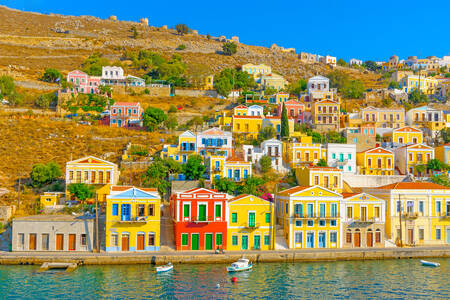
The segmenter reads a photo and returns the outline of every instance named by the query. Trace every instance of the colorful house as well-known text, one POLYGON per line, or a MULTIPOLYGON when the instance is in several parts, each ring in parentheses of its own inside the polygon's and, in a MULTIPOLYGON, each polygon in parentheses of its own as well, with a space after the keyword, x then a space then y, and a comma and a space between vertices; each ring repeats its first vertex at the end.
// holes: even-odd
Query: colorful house
MULTIPOLYGON (((279 116, 266 116, 263 120, 262 126, 263 128, 267 127, 271 127, 275 129, 276 134, 277 138, 280 138, 281 130, 281 117, 279 116)), ((289 136, 290 134, 291 136, 294 131, 294 121, 296 121, 292 118, 288 118, 289 136)))
POLYGON ((278 91, 285 88, 285 87, 288 83, 288 82, 284 77, 280 75, 275 73, 270 73, 272 74, 262 74, 260 77, 260 85, 262 89, 272 88, 278 91))
POLYGON ((227 237, 228 243, 227 250, 274 250, 274 204, 270 201, 251 195, 244 194, 228 200, 227 205, 228 220, 227 231, 227 237))
POLYGON ((330 100, 325 99, 314 103, 312 114, 312 119, 314 124, 318 130, 339 130, 340 118, 340 103, 330 100))
POLYGON ((235 135, 237 139, 245 141, 251 139, 256 139, 263 125, 263 116, 243 116, 233 115, 232 131, 235 135))
POLYGON ((276 208, 278 219, 283 230, 283 234, 286 240, 289 249, 316 248, 342 248, 342 240, 340 235, 341 221, 340 222, 341 211, 342 195, 320 186, 298 186, 282 191, 277 194, 277 198, 276 208))
POLYGON ((299 142, 283 142, 283 158, 285 162, 290 164, 291 167, 294 167, 299 164, 317 164, 321 158, 322 159, 326 160, 327 157, 326 150, 321 144, 312 144, 312 137, 301 137, 299 142))
POLYGON ((385 200, 387 204, 386 211, 386 238, 399 245, 423 246, 432 245, 450 245, 450 188, 433 183, 425 182, 399 182, 375 188, 367 189, 367 192, 377 197, 385 200))
POLYGON ((354 144, 329 143, 325 146, 327 150, 327 165, 330 167, 334 167, 340 169, 344 173, 350 173, 354 174, 357 170, 356 165, 356 145, 354 144))
POLYGON ((430 133, 434 133, 442 129, 447 127, 446 124, 447 124, 446 119, 442 110, 438 109, 428 106, 424 106, 411 109, 406 113, 406 120, 409 125, 425 129, 430 133))
POLYGON ((332 167, 324 167, 314 166, 300 166, 295 169, 295 173, 298 184, 302 186, 320 186, 325 188, 336 192, 341 193, 343 189, 343 185, 342 172, 340 169, 332 167))
POLYGON ((283 103, 287 103, 290 96, 290 94, 289 93, 279 92, 275 94, 270 96, 269 99, 269 103, 272 104, 280 105, 283 103))
POLYGON ((423 132, 419 129, 409 126, 405 126, 405 127, 393 129, 393 130, 385 134, 384 136, 387 140, 387 141, 398 144, 418 144, 423 143, 423 132))
POLYGON ((174 231, 176 250, 211 250, 219 248, 223 249, 227 249, 227 200, 233 198, 230 195, 209 189, 201 188, 197 188, 172 195, 170 203, 172 217, 174 221, 174 231))
POLYGON ((232 157, 228 158, 223 162, 223 170, 221 170, 222 175, 221 177, 232 179, 236 182, 242 181, 251 176, 252 176, 252 163, 244 160, 244 159, 237 156, 232 157))
POLYGON ((390 151, 381 147, 375 147, 377 148, 372 148, 365 151, 359 152, 356 154, 357 158, 357 165, 360 174, 365 175, 394 175, 394 169, 395 171, 394 162, 394 154, 390 151))
POLYGON ((363 124, 373 124, 377 128, 400 128, 405 126, 405 112, 404 108, 376 108, 371 106, 361 110, 361 115, 363 124))
POLYGON ((419 88, 421 92, 427 95, 433 95, 438 85, 438 80, 432 77, 423 77, 416 75, 408 75, 406 76, 400 80, 399 85, 400 89, 404 90, 404 92, 409 93, 413 91, 414 90, 418 90, 419 88))
POLYGON ((197 153, 203 156, 216 155, 221 155, 227 157, 233 156, 233 141, 232 132, 224 131, 218 128, 211 128, 197 134, 197 153))
POLYGON ((431 147, 424 144, 413 144, 401 147, 394 150, 395 154, 395 164, 401 174, 411 174, 415 176, 421 177, 426 176, 430 176, 431 172, 426 168, 427 162, 434 158, 434 149, 431 147))
POLYGON ((195 134, 188 130, 179 135, 178 140, 178 145, 164 145, 162 150, 160 154, 162 158, 171 158, 180 163, 186 163, 189 156, 197 153, 197 138, 195 134))
POLYGON ((75 70, 68 73, 67 78, 67 82, 72 85, 71 92, 81 93, 88 94, 97 94, 99 91, 100 81, 100 77, 91 76, 79 70, 75 70))
MULTIPOLYGON (((285 102, 284 103, 288 118, 292 118, 294 119, 296 123, 304 123, 304 118, 305 106, 304 104, 294 100, 289 100, 285 102)), ((277 108, 277 116, 281 117, 282 111, 282 104, 279 104, 277 108)))
POLYGON ((110 127, 127 127, 131 125, 137 125, 142 126, 143 110, 138 102, 116 102, 111 106, 110 113, 110 127))
POLYGON ((161 208, 160 197, 156 189, 151 189, 131 187, 115 187, 107 198, 105 233, 106 237, 106 252, 119 251, 125 252, 130 251, 159 251, 160 247, 160 214, 161 208))
POLYGON ((342 242, 343 248, 358 248, 385 247, 385 201, 381 199, 365 193, 345 194, 343 194, 342 235, 343 240, 342 242))
POLYGON ((40 196, 40 206, 43 207, 53 207, 60 204, 60 200, 64 194, 65 193, 59 192, 45 192, 41 195, 40 196))
POLYGON ((260 77, 260 75, 266 74, 270 74, 273 72, 272 71, 271 67, 263 64, 256 65, 249 63, 248 64, 244 64, 241 68, 242 72, 246 72, 251 75, 256 79, 260 77))
POLYGON ((450 164, 450 143, 448 143, 443 145, 442 145, 435 148, 435 158, 446 164, 450 164))

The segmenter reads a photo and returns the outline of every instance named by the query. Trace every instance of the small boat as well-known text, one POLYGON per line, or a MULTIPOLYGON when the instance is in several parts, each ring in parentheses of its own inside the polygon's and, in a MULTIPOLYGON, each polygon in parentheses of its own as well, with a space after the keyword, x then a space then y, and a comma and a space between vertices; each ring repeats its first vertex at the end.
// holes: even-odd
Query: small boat
POLYGON ((173 264, 169 262, 168 264, 161 266, 156 267, 156 272, 159 273, 165 272, 169 271, 173 269, 173 264))
POLYGON ((421 260, 419 261, 423 264, 422 265, 426 266, 439 267, 440 265, 439 263, 431 262, 423 260, 421 260))
POLYGON ((235 262, 230 265, 232 266, 227 267, 227 271, 229 272, 233 272, 244 271, 252 269, 252 264, 248 259, 242 258, 235 262))

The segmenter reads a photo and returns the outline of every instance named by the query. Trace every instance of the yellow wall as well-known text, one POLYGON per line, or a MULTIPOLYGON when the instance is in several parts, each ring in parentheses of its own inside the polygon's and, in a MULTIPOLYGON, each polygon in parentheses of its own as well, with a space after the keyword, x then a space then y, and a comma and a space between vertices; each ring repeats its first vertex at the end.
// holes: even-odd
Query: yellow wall
POLYGON ((258 135, 258 134, 262 128, 263 119, 261 118, 241 118, 234 116, 233 117, 233 128, 232 130, 233 134, 242 135, 242 139, 246 140, 251 139, 256 139, 258 135))
POLYGON ((42 207, 58 205, 59 204, 60 194, 52 193, 45 193, 42 195, 40 195, 40 203, 42 207))
POLYGON ((391 154, 379 154, 375 153, 359 152, 357 155, 357 165, 360 171, 360 174, 365 175, 394 175, 394 154, 390 153, 391 154), (381 161, 381 167, 378 167, 378 159, 382 160, 381 161), (390 158, 390 168, 388 161, 390 158))
POLYGON ((295 169, 295 173, 298 184, 302 186, 320 186, 334 191, 340 193, 342 192, 342 172, 336 169, 332 168, 324 167, 326 168, 316 170, 315 168, 311 168, 304 166, 295 169))

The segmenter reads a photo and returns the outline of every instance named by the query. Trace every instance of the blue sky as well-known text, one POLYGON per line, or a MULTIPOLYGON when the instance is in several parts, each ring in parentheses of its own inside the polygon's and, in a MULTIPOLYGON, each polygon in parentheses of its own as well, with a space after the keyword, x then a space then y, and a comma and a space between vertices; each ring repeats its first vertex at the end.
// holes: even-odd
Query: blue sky
POLYGON ((151 25, 156 26, 168 25, 170 27, 180 23, 185 23, 191 28, 196 29, 201 33, 214 35, 239 36, 241 42, 252 45, 269 46, 274 43, 280 46, 296 48, 297 52, 303 51, 325 55, 329 54, 347 60, 354 57, 365 60, 387 60, 393 53, 402 58, 412 55, 423 57, 434 55, 439 57, 450 54, 450 24, 448 17, 450 6, 450 0, 438 0, 426 2, 416 0, 340 1, 336 0, 308 1, 301 0, 295 1, 266 0, 256 1, 236 0, 222 1, 211 1, 148 0, 144 1, 84 0, 71 1, 51 0, 0 0, 1 4, 22 10, 46 13, 54 13, 76 15, 92 15, 102 18, 115 14, 121 20, 135 21, 147 16, 151 25))

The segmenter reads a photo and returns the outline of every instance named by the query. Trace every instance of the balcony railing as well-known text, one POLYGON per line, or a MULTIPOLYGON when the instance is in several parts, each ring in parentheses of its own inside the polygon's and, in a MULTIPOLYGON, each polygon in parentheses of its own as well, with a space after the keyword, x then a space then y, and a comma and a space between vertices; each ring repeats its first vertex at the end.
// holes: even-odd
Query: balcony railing
POLYGON ((258 223, 246 223, 244 226, 245 228, 250 229, 255 229, 260 227, 260 224, 258 223))
POLYGON ((418 212, 407 212, 403 214, 403 217, 406 219, 417 219, 419 216, 418 212))
POLYGON ((147 222, 147 216, 122 216, 119 222, 124 223, 143 223, 147 222))
POLYGON ((294 213, 294 218, 297 219, 334 219, 339 218, 339 214, 332 215, 328 214, 302 214, 294 213))
POLYGON ((196 223, 207 223, 215 221, 213 220, 215 219, 211 216, 202 217, 196 216, 198 217, 192 217, 190 221, 196 223))
POLYGON ((221 170, 221 168, 219 167, 215 167, 214 170, 214 172, 220 172, 221 170))

